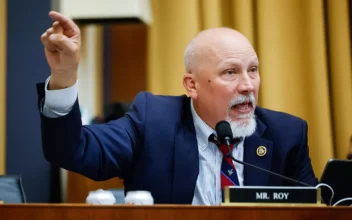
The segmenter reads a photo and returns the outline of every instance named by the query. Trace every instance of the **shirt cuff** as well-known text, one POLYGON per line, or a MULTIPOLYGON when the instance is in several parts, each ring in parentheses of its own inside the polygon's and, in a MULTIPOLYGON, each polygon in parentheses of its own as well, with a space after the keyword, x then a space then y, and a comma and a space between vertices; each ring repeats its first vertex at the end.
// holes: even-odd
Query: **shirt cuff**
POLYGON ((48 90, 47 88, 50 80, 50 76, 46 79, 45 86, 45 99, 43 107, 43 114, 48 117, 52 117, 52 118, 66 115, 70 112, 77 98, 78 94, 77 84, 78 80, 73 86, 63 89, 57 90, 48 90))

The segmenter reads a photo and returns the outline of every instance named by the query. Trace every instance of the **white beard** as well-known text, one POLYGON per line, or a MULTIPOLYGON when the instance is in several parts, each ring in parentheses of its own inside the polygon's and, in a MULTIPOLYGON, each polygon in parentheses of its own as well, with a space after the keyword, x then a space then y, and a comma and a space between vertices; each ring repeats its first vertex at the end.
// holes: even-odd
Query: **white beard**
POLYGON ((231 127, 231 128, 234 138, 242 137, 246 137, 250 136, 255 132, 256 128, 256 122, 254 113, 250 113, 250 114, 243 115, 239 118, 246 118, 248 119, 244 122, 240 122, 232 120, 227 114, 226 119, 226 121, 228 121, 231 127))
POLYGON ((242 114, 238 115, 237 114, 235 118, 240 119, 240 121, 233 120, 230 116, 231 107, 235 106, 236 104, 240 104, 246 102, 251 102, 253 107, 255 104, 255 99, 253 93, 251 93, 247 95, 240 95, 237 97, 231 100, 229 104, 229 108, 226 115, 226 121, 228 121, 231 127, 234 138, 245 137, 251 136, 255 131, 256 129, 256 123, 254 111, 247 114, 242 114))

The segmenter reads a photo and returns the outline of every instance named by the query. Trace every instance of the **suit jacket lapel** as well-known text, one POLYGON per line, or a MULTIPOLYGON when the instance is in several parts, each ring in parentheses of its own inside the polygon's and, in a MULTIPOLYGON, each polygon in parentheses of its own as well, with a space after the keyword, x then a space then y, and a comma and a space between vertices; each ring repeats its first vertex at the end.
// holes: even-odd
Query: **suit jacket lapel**
POLYGON ((173 184, 172 199, 172 203, 181 204, 190 204, 193 200, 196 183, 199 171, 199 158, 196 135, 191 112, 190 107, 190 99, 186 97, 183 106, 183 111, 182 120, 180 124, 176 127, 175 146, 174 151, 174 167, 173 184))
MULTIPOLYGON (((257 118, 257 128, 255 133, 251 136, 245 139, 244 148, 244 161, 262 168, 270 170, 271 166, 271 162, 273 149, 273 142, 265 139, 262 136, 265 130, 266 130, 266 126, 257 118), (260 152, 258 155, 257 148, 263 146, 266 150, 266 154, 260 157, 260 152)), ((260 170, 246 166, 244 168, 244 185, 257 185, 255 186, 264 185, 268 185, 269 181, 270 174, 260 170)))

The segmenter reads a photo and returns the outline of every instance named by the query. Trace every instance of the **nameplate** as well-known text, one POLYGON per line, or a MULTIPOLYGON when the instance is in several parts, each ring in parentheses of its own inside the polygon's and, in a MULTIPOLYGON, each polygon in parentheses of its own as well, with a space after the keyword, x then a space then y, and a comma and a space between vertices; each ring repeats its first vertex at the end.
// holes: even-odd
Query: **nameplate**
POLYGON ((290 204, 321 204, 321 194, 320 189, 316 189, 315 187, 276 187, 242 186, 233 186, 229 187, 225 187, 224 192, 224 204, 241 203, 262 203, 267 204, 271 203, 290 204))

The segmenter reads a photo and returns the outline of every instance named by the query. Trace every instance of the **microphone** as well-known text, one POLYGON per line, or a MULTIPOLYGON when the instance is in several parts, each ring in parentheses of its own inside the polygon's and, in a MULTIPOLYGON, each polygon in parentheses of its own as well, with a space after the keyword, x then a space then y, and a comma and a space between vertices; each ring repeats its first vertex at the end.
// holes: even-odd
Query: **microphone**
POLYGON ((240 164, 257 169, 270 174, 284 179, 294 183, 299 184, 310 187, 314 187, 313 186, 287 177, 282 175, 265 169, 242 161, 238 160, 232 156, 232 152, 230 152, 230 145, 233 139, 233 134, 229 123, 228 122, 223 120, 217 123, 215 128, 217 133, 218 139, 221 143, 226 145, 229 152, 229 156, 230 156, 232 160, 240 164))

